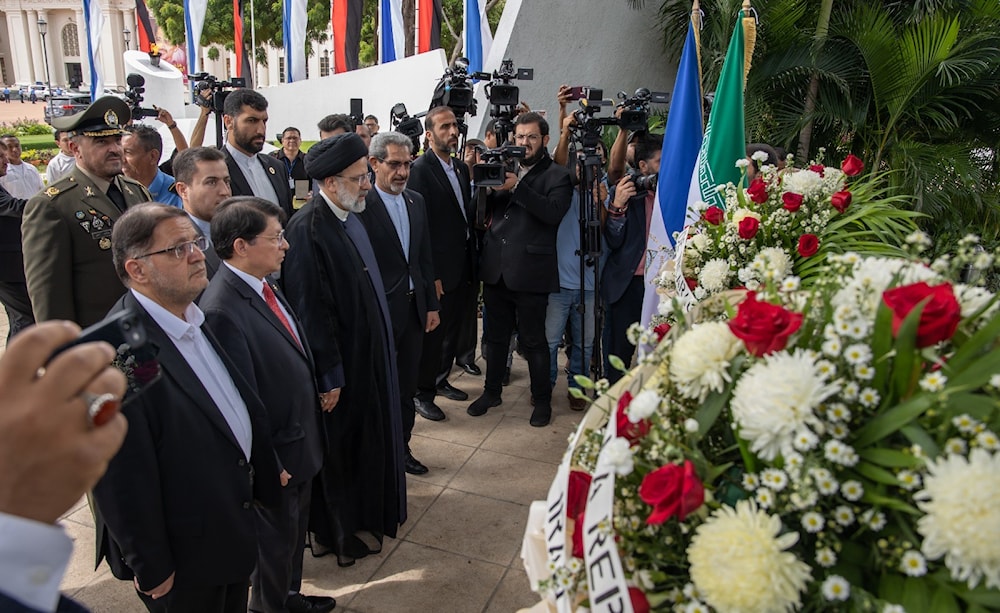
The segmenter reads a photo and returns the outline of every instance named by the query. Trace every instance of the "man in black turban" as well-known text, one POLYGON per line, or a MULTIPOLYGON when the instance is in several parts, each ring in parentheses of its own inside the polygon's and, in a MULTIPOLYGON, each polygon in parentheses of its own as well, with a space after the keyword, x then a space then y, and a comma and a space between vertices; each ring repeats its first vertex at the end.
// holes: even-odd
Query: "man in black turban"
POLYGON ((314 355, 323 408, 331 411, 323 413, 326 442, 324 465, 315 483, 310 521, 311 545, 314 556, 334 552, 340 566, 350 566, 356 558, 380 551, 383 534, 395 538, 398 526, 406 520, 405 480, 403 469, 404 448, 392 329, 378 265, 366 231, 355 215, 365 209, 365 197, 371 186, 367 170, 367 147, 355 133, 332 136, 311 147, 305 159, 307 174, 318 182, 320 190, 289 222, 285 235, 290 245, 283 264, 281 278, 285 294, 300 319, 314 355))

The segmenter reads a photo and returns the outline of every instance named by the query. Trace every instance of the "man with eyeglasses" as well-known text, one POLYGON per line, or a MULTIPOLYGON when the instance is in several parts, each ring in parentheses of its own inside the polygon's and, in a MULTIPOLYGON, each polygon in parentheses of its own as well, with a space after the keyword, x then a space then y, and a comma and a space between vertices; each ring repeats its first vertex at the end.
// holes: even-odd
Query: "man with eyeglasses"
POLYGON ((141 184, 122 175, 123 158, 122 133, 131 116, 128 104, 113 95, 98 99, 83 112, 67 117, 52 118, 52 126, 69 134, 76 164, 70 173, 30 199, 25 207, 21 229, 26 278, 35 320, 67 319, 86 327, 103 319, 111 307, 125 290, 115 272, 111 255, 111 238, 113 225, 129 206, 152 200, 148 190, 141 184))
POLYGON ((295 181, 308 181, 308 176, 305 169, 305 155, 301 150, 301 133, 296 127, 288 127, 281 134, 281 148, 271 152, 271 156, 282 162, 285 168, 289 187, 294 195, 295 181))
POLYGON ((525 156, 517 173, 507 171, 505 183, 487 195, 486 223, 480 265, 484 302, 489 318, 485 336, 487 369, 484 393, 467 408, 468 415, 480 416, 501 403, 502 380, 506 369, 507 350, 512 330, 517 326, 521 347, 528 362, 533 409, 530 426, 543 427, 551 420, 551 389, 549 381, 549 353, 545 332, 545 323, 548 294, 559 291, 558 262, 556 244, 558 227, 570 205, 573 190, 570 171, 553 162, 546 149, 549 139, 548 123, 539 113, 527 112, 517 116, 514 133, 515 145, 525 147, 525 156))
POLYGON ((212 223, 213 246, 224 263, 199 301, 208 326, 266 407, 280 471, 280 503, 274 508, 256 508, 259 546, 257 567, 251 577, 252 589, 249 610, 255 613, 319 613, 334 609, 334 599, 299 594, 313 478, 322 466, 322 454, 319 394, 310 349, 299 321, 270 276, 279 271, 288 246, 282 227, 285 215, 276 205, 260 198, 243 196, 228 199, 219 206, 212 223))
POLYGON ((250 576, 257 562, 256 504, 276 505, 281 483, 266 408, 213 334, 203 324, 205 315, 193 301, 207 286, 203 251, 208 242, 200 236, 183 210, 156 203, 134 206, 115 225, 112 237, 115 270, 128 290, 111 311, 133 310, 144 325, 149 343, 156 347, 162 376, 152 387, 123 407, 129 426, 123 446, 93 490, 99 560, 106 557, 115 577, 131 582, 149 612, 245 613, 250 576))
POLYGON ((307 173, 320 184, 320 191, 290 220, 285 233, 290 244, 282 268, 282 285, 293 311, 299 316, 313 352, 323 408, 331 411, 323 414, 327 453, 313 495, 310 545, 315 556, 335 552, 339 566, 352 566, 356 559, 381 551, 383 536, 396 537, 398 526, 406 520, 405 456, 392 320, 375 248, 358 216, 366 210, 366 196, 371 188, 368 175, 368 148, 357 134, 349 133, 328 138, 311 147, 306 157, 307 173))
MULTIPOLYGON (((188 215, 199 234, 208 240, 211 248, 211 222, 220 203, 231 196, 231 181, 229 171, 224 154, 217 149, 209 147, 192 147, 179 153, 173 163, 176 180, 176 189, 182 201, 184 210, 188 215)), ((210 281, 222 263, 214 248, 205 250, 207 275, 210 281)))
POLYGON ((431 257, 431 242, 424 199, 420 194, 405 188, 410 174, 412 139, 398 132, 383 132, 373 137, 369 151, 369 164, 374 170, 375 184, 366 197, 366 210, 359 216, 367 231, 373 245, 378 245, 376 255, 388 303, 397 353, 396 359, 399 382, 404 439, 407 448, 403 467, 409 474, 426 474, 428 468, 414 457, 409 446, 415 419, 414 398, 424 336, 438 327, 440 306, 435 292, 435 277, 431 257))

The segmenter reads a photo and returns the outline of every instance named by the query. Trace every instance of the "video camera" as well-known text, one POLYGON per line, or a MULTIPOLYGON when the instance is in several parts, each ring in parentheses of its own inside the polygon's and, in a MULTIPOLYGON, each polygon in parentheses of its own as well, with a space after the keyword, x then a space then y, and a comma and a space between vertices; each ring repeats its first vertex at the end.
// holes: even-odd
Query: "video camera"
POLYGON ((142 108, 145 80, 142 75, 135 73, 131 73, 127 75, 127 82, 128 88, 124 94, 133 119, 139 119, 143 117, 157 117, 159 112, 155 109, 147 108, 142 108))
POLYGON ((511 82, 516 79, 527 80, 533 79, 533 68, 515 68, 511 59, 505 59, 498 70, 492 73, 478 72, 473 75, 477 79, 490 81, 485 85, 485 91, 490 104, 490 114, 494 121, 494 133, 499 147, 482 152, 481 157, 484 162, 473 166, 473 177, 476 185, 485 187, 502 185, 506 181, 505 172, 517 172, 519 161, 526 156, 525 148, 511 145, 508 141, 513 130, 513 121, 520 99, 519 88, 511 82))
POLYGON ((457 118, 462 118, 466 115, 475 116, 477 112, 476 103, 470 76, 468 72, 468 58, 460 57, 446 70, 435 88, 430 107, 447 106, 452 109, 457 118))
POLYGON ((421 121, 416 117, 410 117, 404 103, 398 103, 392 107, 390 114, 390 122, 392 129, 410 138, 413 143, 413 153, 420 151, 421 141, 424 131, 421 121))
POLYGON ((246 79, 241 77, 235 77, 228 81, 219 81, 218 78, 205 72, 186 76, 193 82, 192 88, 195 104, 209 108, 218 115, 222 115, 225 98, 228 96, 229 90, 246 87, 246 79), (210 96, 205 94, 211 92, 210 96))
POLYGON ((632 131, 642 131, 647 129, 649 114, 649 107, 651 103, 667 104, 670 100, 670 93, 652 92, 646 88, 640 88, 635 91, 634 95, 630 97, 623 91, 618 92, 618 98, 622 101, 615 107, 623 109, 617 122, 621 129, 632 131))
POLYGON ((506 182, 505 172, 517 172, 519 163, 526 155, 525 147, 505 144, 497 148, 486 150, 481 153, 481 157, 484 161, 473 166, 472 173, 473 181, 476 187, 494 187, 502 185, 506 182))

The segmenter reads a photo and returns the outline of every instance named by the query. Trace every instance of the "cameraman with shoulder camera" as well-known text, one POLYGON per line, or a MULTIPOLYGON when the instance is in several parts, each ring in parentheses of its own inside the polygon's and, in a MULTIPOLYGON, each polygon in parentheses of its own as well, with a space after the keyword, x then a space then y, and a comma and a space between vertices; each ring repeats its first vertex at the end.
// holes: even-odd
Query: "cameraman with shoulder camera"
POLYGON ((520 335, 520 343, 528 362, 534 408, 530 422, 535 427, 547 426, 551 417, 551 387, 549 383, 549 354, 544 325, 549 293, 560 291, 556 242, 558 226, 569 208, 573 190, 570 171, 554 163, 546 149, 549 139, 549 125, 540 114, 529 112, 518 115, 514 130, 515 145, 525 147, 525 156, 516 172, 506 171, 506 182, 487 195, 486 228, 483 238, 480 272, 485 306, 489 313, 489 324, 486 334, 486 379, 484 394, 470 405, 467 412, 473 416, 484 415, 490 407, 501 405, 501 393, 509 338, 516 324, 520 335))
POLYGON ((662 135, 649 134, 637 142, 635 151, 636 171, 623 176, 614 187, 604 232, 609 254, 602 277, 601 294, 607 306, 608 315, 606 325, 605 368, 609 381, 615 383, 623 374, 611 367, 608 359, 608 355, 617 355, 629 368, 635 348, 628 340, 626 333, 629 326, 640 319, 643 299, 647 241, 655 199, 656 183, 661 160, 662 135))

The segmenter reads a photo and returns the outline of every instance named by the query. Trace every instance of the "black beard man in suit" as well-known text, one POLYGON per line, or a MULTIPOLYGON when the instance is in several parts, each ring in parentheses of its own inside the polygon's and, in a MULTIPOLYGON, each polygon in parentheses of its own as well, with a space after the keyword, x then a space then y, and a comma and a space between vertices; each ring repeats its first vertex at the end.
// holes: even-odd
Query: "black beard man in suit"
POLYGON ((556 245, 558 226, 571 205, 572 185, 570 170, 554 163, 546 149, 549 138, 547 121, 537 113, 529 112, 518 115, 514 132, 515 144, 526 148, 526 155, 517 173, 507 171, 505 183, 487 196, 487 228, 483 238, 480 266, 484 300, 489 320, 485 335, 487 368, 484 394, 469 406, 467 412, 473 416, 482 416, 490 408, 501 404, 501 382, 505 372, 508 343, 516 323, 522 349, 528 362, 534 408, 530 420, 531 426, 540 427, 547 425, 551 418, 550 356, 544 329, 548 294, 560 291, 556 245))
POLYGON ((438 328, 440 308, 435 290, 435 278, 431 256, 431 241, 424 201, 420 194, 405 188, 410 171, 412 140, 399 132, 383 132, 373 137, 369 151, 369 165, 374 169, 375 187, 366 195, 366 209, 359 216, 367 231, 375 250, 391 316, 396 348, 404 437, 407 446, 404 468, 409 474, 425 474, 429 470, 412 455, 409 444, 415 419, 414 395, 417 389, 417 378, 425 334, 438 328))
POLYGON ((300 323, 269 276, 279 271, 288 246, 283 229, 284 213, 279 207, 261 198, 244 196, 225 200, 215 212, 212 225, 213 245, 223 263, 198 303, 205 312, 207 327, 218 337, 224 350, 251 384, 267 410, 280 471, 281 489, 280 503, 273 509, 257 507, 259 549, 257 566, 251 578, 252 590, 249 611, 256 613, 324 613, 336 607, 333 598, 300 595, 304 546, 307 529, 313 479, 322 465, 322 451, 319 395, 310 351, 300 323))
POLYGON ((280 482, 266 409, 210 331, 202 327, 205 315, 192 301, 208 285, 202 250, 206 245, 183 210, 154 202, 132 207, 115 224, 112 236, 114 267, 128 290, 112 310, 112 314, 128 309, 139 315, 160 366, 161 378, 122 409, 130 425, 123 446, 93 490, 99 561, 106 556, 115 577, 132 581, 143 604, 152 613, 188 612, 245 613, 250 576, 257 562, 256 504, 277 504, 280 482))

